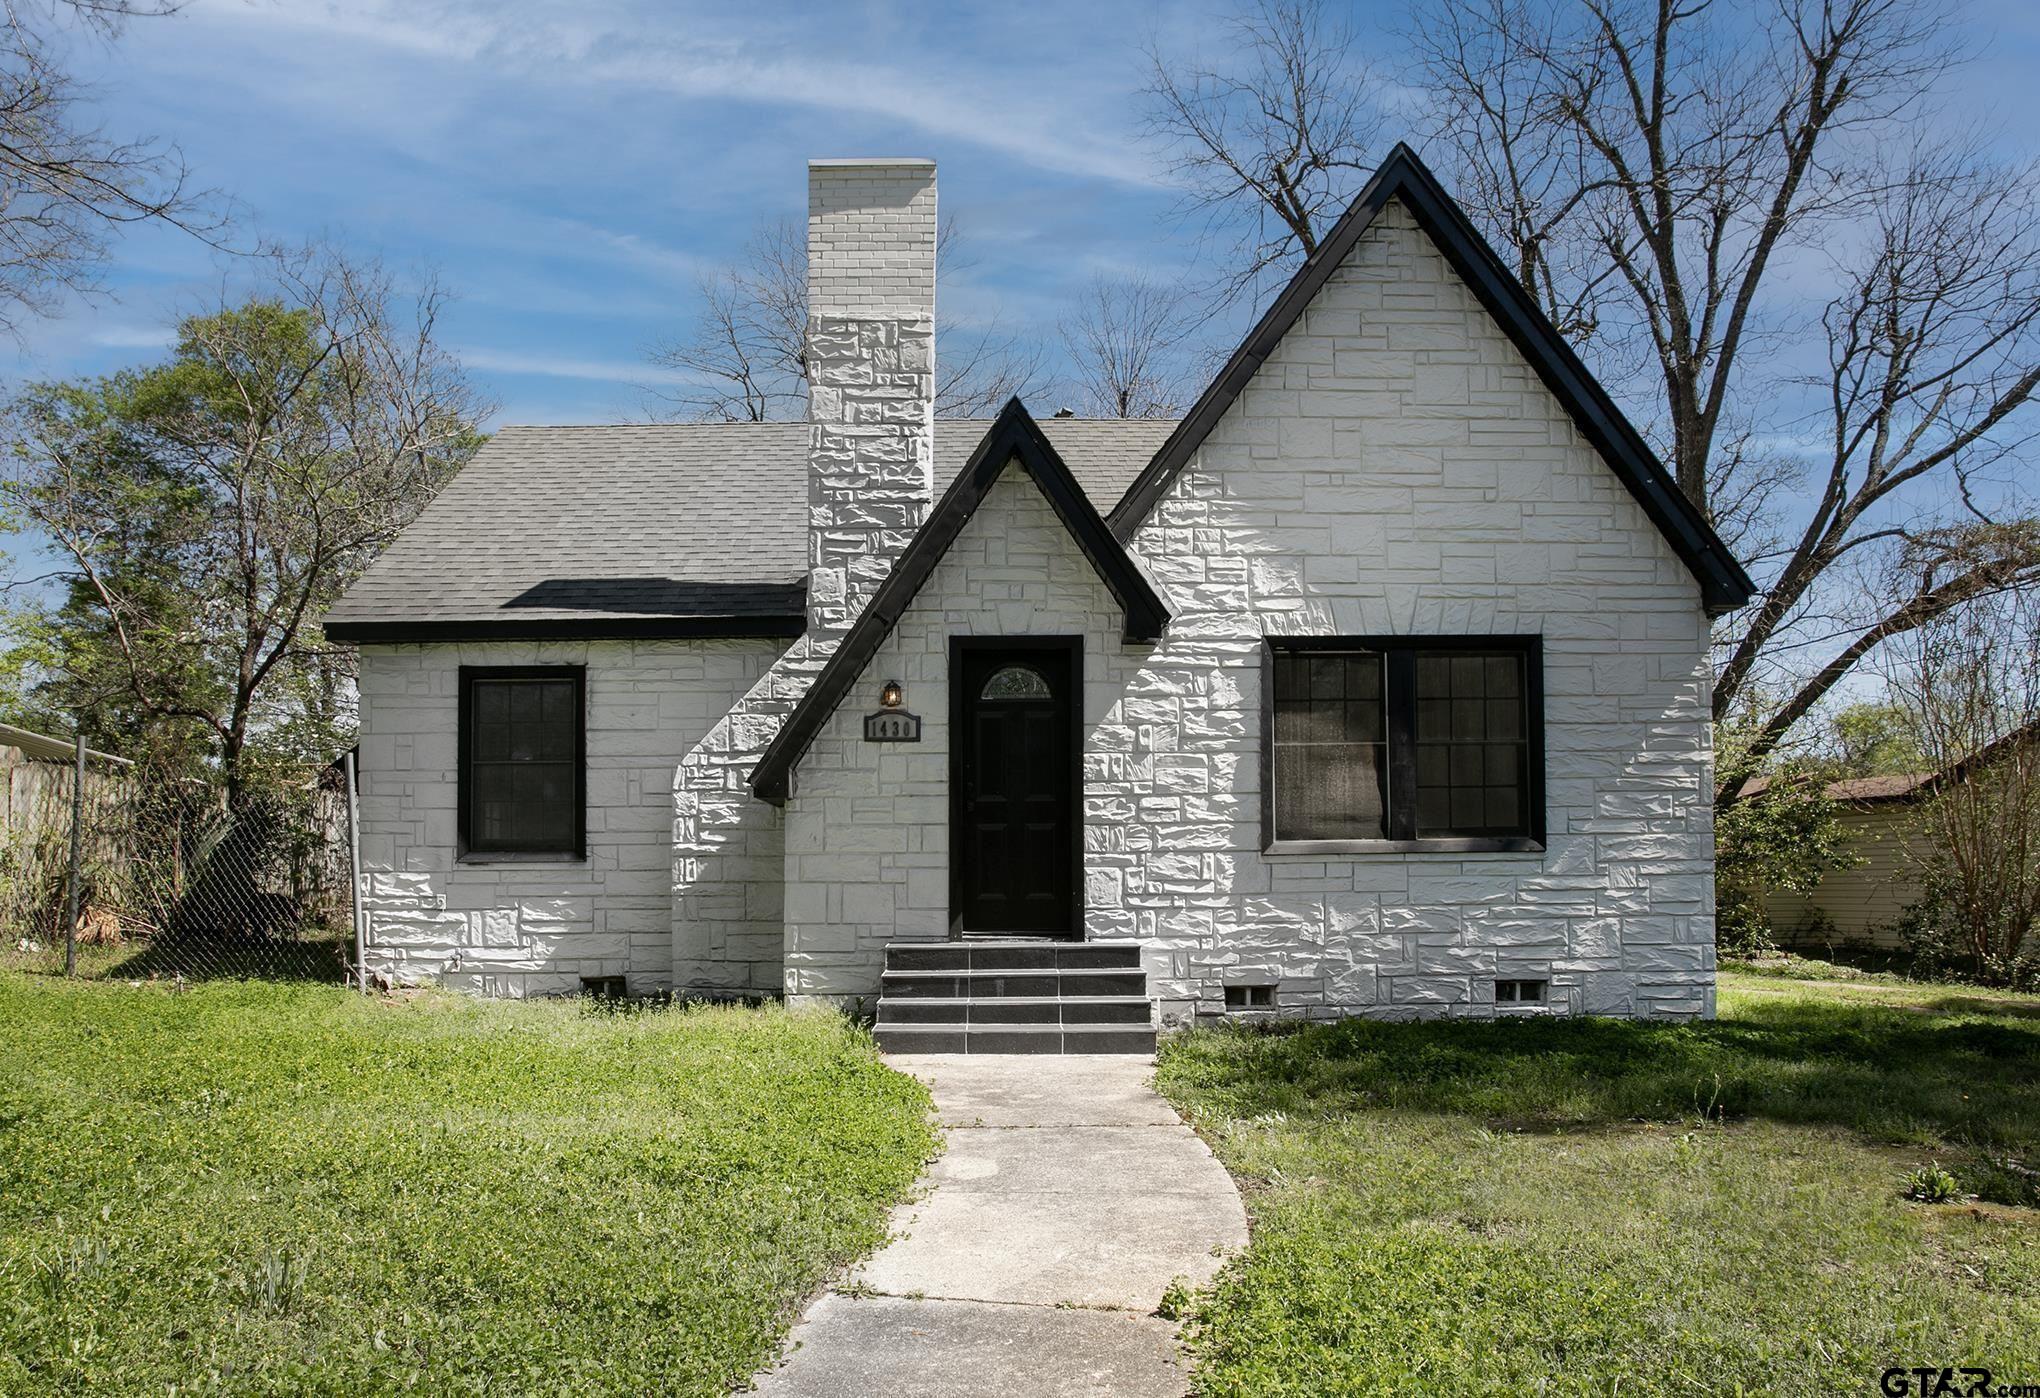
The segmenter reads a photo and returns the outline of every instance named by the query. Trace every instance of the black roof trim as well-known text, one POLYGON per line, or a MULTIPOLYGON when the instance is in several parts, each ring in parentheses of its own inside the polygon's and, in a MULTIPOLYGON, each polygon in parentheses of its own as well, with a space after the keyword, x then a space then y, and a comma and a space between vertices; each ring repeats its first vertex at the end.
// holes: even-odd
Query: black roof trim
POLYGON ((806 631, 805 611, 713 616, 651 616, 547 618, 509 617, 415 621, 329 621, 324 628, 330 641, 360 645, 468 641, 762 638, 795 638, 806 631))
POLYGON ((1703 606, 1714 616, 1745 604, 1756 591, 1753 582, 1613 401, 1408 145, 1399 144, 1262 317, 1110 514, 1113 535, 1127 542, 1218 421, 1391 199, 1399 198, 1569 413, 1702 585, 1703 606))
POLYGON ((753 795, 777 805, 791 794, 793 770, 823 725, 861 674, 1009 463, 1017 460, 1029 474, 1125 612, 1123 634, 1128 644, 1158 640, 1170 617, 1166 605, 1108 527, 1017 396, 1008 401, 964 467, 904 551, 760 759, 751 777, 753 795))

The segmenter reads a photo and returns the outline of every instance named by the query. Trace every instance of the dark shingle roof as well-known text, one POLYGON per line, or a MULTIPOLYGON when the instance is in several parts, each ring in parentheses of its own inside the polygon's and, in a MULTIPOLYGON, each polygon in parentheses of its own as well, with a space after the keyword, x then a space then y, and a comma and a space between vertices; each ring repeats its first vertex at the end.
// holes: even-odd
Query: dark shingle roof
MULTIPOLYGON (((703 620, 723 634, 795 634, 800 629, 806 562, 806 424, 796 422, 503 428, 344 595, 326 621, 335 640, 385 638, 391 625, 412 628, 421 639, 436 633, 523 635, 555 633, 659 634, 677 619, 703 620)), ((1052 419, 1040 424, 1101 513, 1119 499, 1172 429, 1172 422, 1052 419)), ((991 426, 989 420, 943 420, 936 425, 935 492, 947 488, 991 426)))

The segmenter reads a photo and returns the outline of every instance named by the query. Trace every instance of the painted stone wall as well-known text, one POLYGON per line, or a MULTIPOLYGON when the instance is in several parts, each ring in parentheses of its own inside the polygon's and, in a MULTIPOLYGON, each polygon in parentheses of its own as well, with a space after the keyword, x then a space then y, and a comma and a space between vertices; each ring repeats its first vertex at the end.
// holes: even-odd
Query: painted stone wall
POLYGON ((1095 858, 1094 878, 1109 887, 1114 869, 1135 933, 1169 948, 1159 992, 1170 1014, 1216 1012, 1224 982, 1271 978, 1284 1008, 1313 1016, 1357 1008, 1398 1016, 1492 1014, 1494 977, 1549 977, 1555 1010, 1679 1017, 1712 1014, 1714 981, 1708 627, 1692 576, 1406 211, 1391 205, 1308 309, 1141 528, 1134 542, 1177 612, 1166 641, 1126 698, 1125 756, 1102 757, 1092 818, 1134 817, 1125 852, 1095 858), (1259 853, 1259 641, 1262 634, 1542 633, 1548 844, 1545 853, 1331 858, 1259 853))
MULTIPOLYGON (((1123 612, 1024 470, 1008 466, 802 761, 785 811, 786 879, 785 990, 789 996, 863 1002, 877 992, 886 941, 946 939, 949 925, 949 643, 952 636, 1083 636, 1085 750, 1119 741, 1121 700, 1148 649, 1122 644, 1123 612), (861 726, 888 678, 903 683, 905 707, 923 719, 919 743, 864 742, 861 726)), ((1127 935, 1131 923, 1094 916, 1091 936, 1127 935)), ((1088 840, 1111 842, 1119 834, 1100 822, 1087 830, 1088 840)))
POLYGON ((679 763, 771 665, 781 646, 769 641, 711 641, 508 642, 363 647, 361 655, 362 839, 370 969, 401 982, 439 979, 449 986, 509 996, 577 992, 582 976, 628 975, 634 991, 670 983, 674 773, 679 763), (588 848, 586 861, 461 862, 456 844, 458 673, 461 665, 586 665, 588 848))
POLYGON ((1403 1017, 1493 1014, 1496 977, 1549 978, 1554 1011, 1685 1017, 1712 1013, 1714 976, 1707 636, 1697 583, 1405 211, 1388 209, 1226 415, 1133 541, 1176 615, 1151 656, 1118 645, 1118 614, 1054 519, 1008 473, 801 766, 786 814, 787 988, 796 995, 870 996, 884 940, 942 936, 946 925, 947 635, 1084 632, 1087 639, 1085 784, 1087 935, 1147 942, 1151 986, 1168 1021, 1219 1013, 1226 983, 1274 983, 1281 1012, 1323 1017, 1358 1011, 1403 1017), (1532 854, 1315 856, 1260 853, 1259 669, 1263 635, 1541 633, 1544 648, 1547 850, 1532 854), (855 727, 885 678, 899 677, 928 726, 918 748, 860 744, 855 727))

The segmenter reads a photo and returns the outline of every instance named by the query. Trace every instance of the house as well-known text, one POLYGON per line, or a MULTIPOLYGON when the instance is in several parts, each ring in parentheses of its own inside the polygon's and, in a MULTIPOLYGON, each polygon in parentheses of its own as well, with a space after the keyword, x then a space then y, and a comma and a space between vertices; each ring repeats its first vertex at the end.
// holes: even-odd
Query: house
POLYGON ((809 173, 810 410, 807 423, 505 428, 337 605, 327 632, 360 647, 362 840, 372 968, 510 996, 600 986, 874 1006, 887 1043, 925 1047, 1099 1048, 1152 1042, 1153 1027, 1220 1015, 1711 1014, 1714 1002, 1708 618, 1748 599, 1749 578, 1417 157, 1399 146, 1178 423, 1036 419, 1014 401, 993 422, 935 420, 935 166, 920 160, 815 160, 809 173))
POLYGON ((1907 906, 1919 899, 1918 871, 1930 848, 1917 820, 1919 802, 1934 788, 1932 773, 1910 773, 1846 779, 1826 784, 1822 793, 1836 804, 1841 847, 1852 863, 1825 871, 1813 889, 1805 893, 1773 888, 1764 894, 1764 914, 1780 944, 1801 948, 1840 942, 1895 949, 1901 944, 1897 926, 1907 906))
MULTIPOLYGON (((1922 817, 1922 808, 1929 800, 2019 754, 2030 759, 2040 726, 2026 724, 1938 770, 1843 779, 1824 785, 1823 796, 1836 804, 1841 846, 1851 863, 1826 870, 1810 892, 1770 889, 1764 900, 1765 917, 1782 945, 1802 947, 1847 943, 1896 950, 1904 945, 1899 926, 1909 909, 1922 898, 1921 876, 1934 857, 1935 832, 1922 817)), ((1743 787, 1744 796, 1760 795, 1769 782, 1759 777, 1743 787)))

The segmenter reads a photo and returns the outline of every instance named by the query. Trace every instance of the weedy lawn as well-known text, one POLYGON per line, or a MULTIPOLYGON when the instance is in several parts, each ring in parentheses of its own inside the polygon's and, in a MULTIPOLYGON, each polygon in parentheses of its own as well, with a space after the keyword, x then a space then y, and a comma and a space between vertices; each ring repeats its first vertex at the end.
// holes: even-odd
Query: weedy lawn
POLYGON ((2040 1382, 2040 1111, 2040 998, 1881 981, 1861 986, 1724 973, 1718 1022, 1682 1026, 1555 1020, 1420 1025, 1353 1022, 1282 1034, 1223 1029, 1181 1035, 1164 1045, 1158 1083, 1211 1142, 1248 1194, 1253 1242, 1191 1310, 1197 1389, 1206 1394, 1377 1392, 1874 1392, 1884 1367, 1986 1365, 2003 1382, 2040 1382), (1932 1205, 1904 1198, 1912 1171, 1939 1163, 1971 1199, 1932 1205))
POLYGON ((445 994, 377 1001, 327 986, 213 982, 181 990, 0 972, 0 1392, 454 1392, 722 1392, 766 1361, 800 1299, 837 1267, 881 1240, 887 1207, 903 1195, 935 1144, 923 1088, 881 1066, 865 1037, 836 1015, 736 1008, 606 1012, 582 1003, 483 1003, 445 994))

